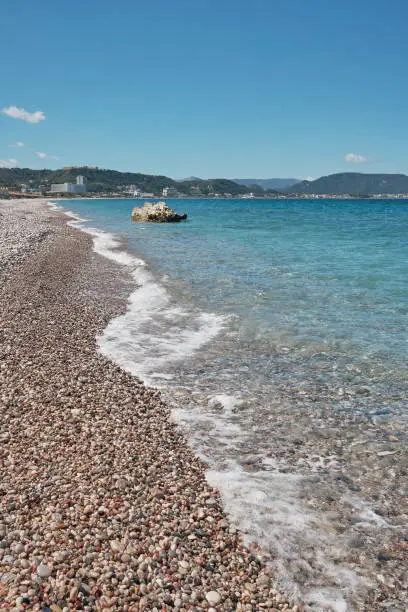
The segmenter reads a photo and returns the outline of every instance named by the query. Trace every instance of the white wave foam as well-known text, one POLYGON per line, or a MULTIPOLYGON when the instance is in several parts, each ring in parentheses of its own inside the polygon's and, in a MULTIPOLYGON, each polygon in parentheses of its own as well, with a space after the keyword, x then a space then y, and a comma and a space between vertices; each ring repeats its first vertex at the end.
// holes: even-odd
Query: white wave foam
POLYGON ((73 221, 69 222, 68 221, 68 225, 75 227, 77 227, 76 226, 85 231, 86 231, 86 228, 78 224, 88 221, 84 218, 82 218, 76 214, 72 211, 70 211, 64 210, 64 214, 69 217, 73 219, 73 221))
POLYGON ((350 493, 343 496, 343 500, 353 506, 356 513, 356 519, 360 519, 358 523, 361 527, 376 527, 381 528, 385 527, 391 529, 394 527, 375 512, 372 509, 369 504, 359 497, 350 493))
POLYGON ((224 414, 229 415, 233 412, 234 408, 238 407, 242 402, 240 399, 231 395, 223 394, 217 394, 213 396, 209 396, 208 400, 208 404, 211 408, 211 406, 221 405, 224 411, 224 414))
POLYGON ((53 202, 49 201, 48 201, 45 203, 49 206, 50 210, 56 211, 60 211, 63 210, 61 206, 58 205, 53 202))
POLYGON ((165 380, 172 377, 168 372, 169 367, 188 358, 202 346, 216 336, 223 327, 224 319, 217 315, 183 307, 174 300, 163 284, 157 281, 153 274, 149 271, 145 262, 122 249, 120 240, 110 233, 83 224, 87 221, 71 211, 65 211, 66 215, 73 219, 67 224, 93 236, 93 247, 95 252, 128 268, 133 276, 137 287, 128 298, 128 307, 126 313, 111 320, 101 336, 97 340, 100 351, 128 371, 142 379, 147 384, 156 384, 160 379, 165 380))
POLYGON ((344 612, 349 609, 347 600, 363 586, 368 587, 369 583, 345 565, 334 560, 337 554, 340 560, 342 553, 342 545, 337 536, 330 535, 330 530, 323 517, 306 506, 300 499, 301 476, 273 471, 245 472, 239 464, 231 460, 224 470, 208 470, 207 479, 210 485, 220 490, 224 506, 232 523, 238 525, 247 545, 262 543, 264 551, 271 556, 268 563, 272 568, 279 589, 289 595, 292 599, 305 602, 307 610, 329 610, 333 612, 344 612), (296 580, 296 574, 314 574, 316 583, 316 570, 320 575, 322 582, 318 587, 300 587, 296 580), (308 551, 312 566, 303 556, 299 545, 308 551), (329 577, 334 586, 323 586, 329 577))
POLYGON ((214 445, 218 448, 231 448, 246 440, 248 434, 240 423, 231 421, 234 408, 239 406, 243 400, 233 396, 222 394, 207 397, 207 404, 205 399, 198 394, 197 401, 199 403, 194 402, 194 407, 188 405, 184 397, 182 404, 188 407, 181 407, 178 401, 175 406, 172 398, 168 398, 172 405, 172 416, 176 423, 183 428, 188 435, 196 453, 205 461, 212 465, 214 459, 211 451, 214 450, 214 445))
POLYGON ((204 344, 216 336, 222 327, 222 323, 216 315, 205 313, 195 314, 194 321, 188 311, 176 306, 172 306, 165 288, 161 287, 146 274, 142 285, 130 297, 128 311, 123 315, 112 320, 99 339, 99 346, 102 353, 113 359, 125 369, 141 378, 148 384, 157 384, 158 380, 172 377, 168 372, 169 367, 188 358, 204 344))
MULTIPOLYGON (((246 428, 245 410, 241 413, 242 399, 231 395, 217 394, 207 397, 207 403, 192 393, 191 400, 196 404, 193 408, 184 402, 184 407, 173 409, 172 414, 190 440, 196 453, 212 467, 206 472, 208 483, 220 491, 224 507, 232 524, 238 527, 247 545, 259 544, 269 559, 278 588, 294 601, 304 602, 307 610, 317 612, 324 610, 335 612, 344 612, 350 609, 350 603, 373 585, 348 564, 347 556, 349 533, 339 534, 334 531, 330 519, 310 506, 303 493, 308 484, 304 476, 280 471, 281 465, 276 458, 263 456, 252 449, 251 434, 246 428)), ((352 499, 353 503, 363 524, 368 526, 367 519, 371 521, 371 528, 383 527, 358 499, 352 499)))

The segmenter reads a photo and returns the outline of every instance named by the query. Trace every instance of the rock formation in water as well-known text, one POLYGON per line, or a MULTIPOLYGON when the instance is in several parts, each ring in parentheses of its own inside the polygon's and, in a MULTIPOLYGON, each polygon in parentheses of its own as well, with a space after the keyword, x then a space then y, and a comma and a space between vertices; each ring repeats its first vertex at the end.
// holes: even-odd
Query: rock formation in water
POLYGON ((181 215, 176 213, 175 211, 168 207, 165 202, 152 203, 146 202, 143 207, 135 207, 132 212, 132 221, 135 222, 178 222, 187 219, 187 214, 185 213, 181 215))

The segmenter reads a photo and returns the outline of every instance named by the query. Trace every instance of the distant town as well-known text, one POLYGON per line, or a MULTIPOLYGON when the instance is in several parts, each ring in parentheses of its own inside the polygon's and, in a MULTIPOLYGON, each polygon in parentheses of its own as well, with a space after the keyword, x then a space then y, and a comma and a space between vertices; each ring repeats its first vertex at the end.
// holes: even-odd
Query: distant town
POLYGON ((64 198, 85 198, 174 199, 198 198, 217 199, 237 198, 244 199, 339 199, 343 200, 359 198, 370 199, 408 199, 408 179, 406 175, 346 173, 329 175, 312 181, 299 181, 279 189, 263 188, 263 184, 269 181, 280 181, 284 179, 259 179, 258 184, 255 179, 236 179, 240 182, 228 179, 202 179, 195 177, 179 181, 163 176, 149 175, 101 169, 89 166, 71 166, 56 170, 37 170, 16 168, 10 169, 0 168, 0 198, 15 198, 48 197, 57 199, 64 198))

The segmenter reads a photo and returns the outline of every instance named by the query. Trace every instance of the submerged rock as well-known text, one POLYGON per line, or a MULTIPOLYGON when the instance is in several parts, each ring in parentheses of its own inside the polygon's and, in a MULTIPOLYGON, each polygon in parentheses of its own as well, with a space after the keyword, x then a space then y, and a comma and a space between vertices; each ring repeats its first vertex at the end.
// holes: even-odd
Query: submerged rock
POLYGON ((152 203, 146 202, 143 207, 135 207, 132 212, 132 222, 178 222, 187 219, 187 214, 185 213, 181 215, 176 213, 175 211, 168 207, 165 202, 152 203))

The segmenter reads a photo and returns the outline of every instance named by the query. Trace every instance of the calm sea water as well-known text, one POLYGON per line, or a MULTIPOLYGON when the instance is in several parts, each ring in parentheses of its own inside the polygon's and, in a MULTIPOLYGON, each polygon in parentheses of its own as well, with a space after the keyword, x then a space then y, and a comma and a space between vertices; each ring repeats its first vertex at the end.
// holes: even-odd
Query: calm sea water
POLYGON ((209 479, 221 489, 228 512, 249 540, 256 541, 284 561, 274 565, 284 588, 309 600, 311 609, 348 610, 347 590, 355 579, 345 566, 341 572, 330 557, 330 538, 325 546, 316 507, 306 509, 300 500, 301 478, 317 470, 321 457, 297 456, 296 463, 290 456, 293 440, 306 439, 315 415, 328 408, 351 419, 356 414, 400 423, 399 435, 405 435, 407 418, 407 326, 408 201, 254 200, 167 200, 177 212, 188 212, 188 221, 177 224, 130 224, 131 207, 143 203, 129 200, 76 200, 68 203, 71 211, 88 221, 81 226, 95 229, 95 249, 131 267, 136 282, 127 313, 111 322, 99 342, 102 351, 146 382, 162 388, 174 406, 174 415, 189 434, 195 449, 210 463, 209 479), (316 587, 297 585, 293 565, 300 560, 301 537, 304 546, 319 546, 322 552, 316 587), (328 589, 326 573, 337 576, 328 589))

